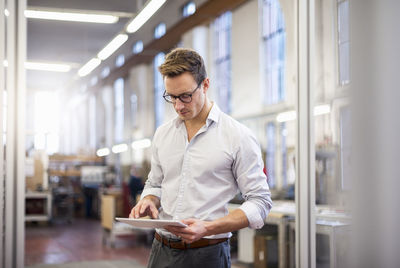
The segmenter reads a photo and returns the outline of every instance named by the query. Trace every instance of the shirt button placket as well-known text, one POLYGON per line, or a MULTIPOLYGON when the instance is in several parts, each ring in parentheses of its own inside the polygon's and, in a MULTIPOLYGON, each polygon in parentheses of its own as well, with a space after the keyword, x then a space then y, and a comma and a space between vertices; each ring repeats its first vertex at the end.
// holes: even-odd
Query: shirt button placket
POLYGON ((180 184, 178 192, 177 205, 176 215, 175 218, 178 218, 181 213, 182 213, 184 208, 183 209, 184 201, 183 203, 185 187, 186 187, 187 178, 189 163, 189 159, 187 153, 187 149, 184 155, 182 170, 180 184))

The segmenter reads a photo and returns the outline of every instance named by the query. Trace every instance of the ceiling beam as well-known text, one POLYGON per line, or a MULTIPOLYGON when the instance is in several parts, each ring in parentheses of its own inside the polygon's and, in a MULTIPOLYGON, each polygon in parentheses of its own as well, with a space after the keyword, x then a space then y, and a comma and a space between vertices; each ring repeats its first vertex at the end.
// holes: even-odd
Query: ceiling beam
POLYGON ((88 88, 90 90, 97 90, 107 85, 111 85, 118 78, 127 76, 133 67, 143 63, 150 63, 159 52, 167 52, 175 46, 180 41, 183 34, 197 26, 208 23, 226 11, 232 10, 249 0, 209 0, 197 9, 194 14, 181 20, 173 26, 167 30, 166 34, 160 38, 152 40, 149 44, 146 45, 141 53, 130 56, 121 67, 114 68, 107 77, 99 80, 96 85, 88 88))

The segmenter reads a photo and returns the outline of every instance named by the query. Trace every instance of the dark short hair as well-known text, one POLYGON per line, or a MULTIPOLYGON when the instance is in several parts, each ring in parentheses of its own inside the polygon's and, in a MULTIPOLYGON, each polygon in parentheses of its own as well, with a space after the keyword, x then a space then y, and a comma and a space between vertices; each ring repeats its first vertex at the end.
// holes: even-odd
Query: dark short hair
POLYGON ((195 81, 199 84, 204 80, 207 76, 203 59, 197 52, 191 49, 183 48, 175 48, 166 55, 164 63, 159 66, 158 68, 163 77, 174 77, 186 72, 191 73, 195 81))

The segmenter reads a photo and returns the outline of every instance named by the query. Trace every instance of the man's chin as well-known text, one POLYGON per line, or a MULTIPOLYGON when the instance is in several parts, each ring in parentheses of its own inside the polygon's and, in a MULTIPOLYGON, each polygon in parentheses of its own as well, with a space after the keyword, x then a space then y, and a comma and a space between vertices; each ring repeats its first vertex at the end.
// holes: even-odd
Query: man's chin
POLYGON ((184 113, 178 113, 178 116, 183 120, 191 119, 190 118, 190 113, 188 112, 184 113))

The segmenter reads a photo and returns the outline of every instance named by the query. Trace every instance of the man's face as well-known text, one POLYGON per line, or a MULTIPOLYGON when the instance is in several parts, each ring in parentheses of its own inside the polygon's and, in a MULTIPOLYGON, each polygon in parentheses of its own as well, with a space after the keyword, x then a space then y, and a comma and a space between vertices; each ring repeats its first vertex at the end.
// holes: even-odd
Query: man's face
POLYGON ((187 103, 182 102, 179 98, 174 99, 175 103, 172 104, 179 117, 183 120, 191 120, 197 117, 202 109, 204 105, 206 98, 205 94, 208 88, 208 78, 197 88, 198 85, 190 73, 187 72, 175 77, 165 77, 164 80, 165 85, 166 93, 173 96, 178 96, 185 93, 188 94, 192 94, 191 102, 187 103))

